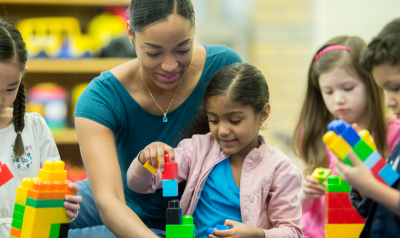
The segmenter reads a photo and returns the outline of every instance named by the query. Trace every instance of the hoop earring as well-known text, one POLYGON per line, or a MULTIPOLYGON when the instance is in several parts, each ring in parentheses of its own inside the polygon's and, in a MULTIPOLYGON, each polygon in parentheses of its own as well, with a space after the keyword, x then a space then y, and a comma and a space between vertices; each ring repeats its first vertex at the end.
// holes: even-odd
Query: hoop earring
POLYGON ((259 126, 259 130, 264 130, 265 128, 264 123, 260 125, 259 126))

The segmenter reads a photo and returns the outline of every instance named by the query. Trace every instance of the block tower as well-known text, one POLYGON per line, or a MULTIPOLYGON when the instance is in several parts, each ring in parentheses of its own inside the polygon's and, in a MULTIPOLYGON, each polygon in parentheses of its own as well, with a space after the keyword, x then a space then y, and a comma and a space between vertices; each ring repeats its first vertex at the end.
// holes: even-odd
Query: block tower
MULTIPOLYGON (((177 197, 178 195, 178 163, 174 162, 170 164, 169 156, 168 154, 164 154, 165 162, 164 172, 162 172, 163 192, 163 196, 166 197, 177 197)), ((155 174, 159 168, 158 157, 157 155, 157 169, 155 169, 146 162, 144 166, 147 169, 153 174, 155 174)))
POLYGON ((23 178, 22 185, 18 187, 16 197, 10 238, 67 238, 70 220, 66 213, 66 208, 63 206, 65 195, 75 195, 74 191, 67 188, 70 181, 66 180, 67 173, 64 169, 65 165, 63 161, 45 161, 43 169, 39 169, 39 178, 23 178))
POLYGON ((352 165, 347 156, 348 152, 352 149, 354 152, 364 163, 371 171, 378 180, 385 184, 391 186, 398 180, 400 176, 398 172, 392 169, 392 168, 382 157, 377 151, 373 140, 368 131, 364 130, 358 133, 349 125, 342 120, 334 120, 328 124, 328 132, 324 135, 323 140, 336 155, 340 159, 352 167, 352 165))
POLYGON ((349 198, 350 186, 343 180, 339 177, 332 175, 328 177, 328 182, 325 186, 325 238, 354 238, 359 237, 364 226, 365 219, 360 216, 352 205, 349 198))
POLYGON ((166 211, 166 238, 195 238, 195 226, 193 222, 193 216, 181 216, 181 210, 179 200, 175 199, 168 202, 168 207, 166 211))

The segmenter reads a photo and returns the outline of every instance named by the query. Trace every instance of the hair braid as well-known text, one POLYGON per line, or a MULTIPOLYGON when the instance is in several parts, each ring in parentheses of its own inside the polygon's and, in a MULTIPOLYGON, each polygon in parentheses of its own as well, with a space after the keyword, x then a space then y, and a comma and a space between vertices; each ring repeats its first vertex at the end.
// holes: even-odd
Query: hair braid
POLYGON ((13 151, 15 156, 21 156, 23 155, 25 150, 22 138, 21 133, 25 126, 24 118, 25 114, 25 86, 22 78, 19 86, 16 98, 13 104, 13 119, 14 129, 17 134, 17 136, 15 140, 14 145, 13 151))

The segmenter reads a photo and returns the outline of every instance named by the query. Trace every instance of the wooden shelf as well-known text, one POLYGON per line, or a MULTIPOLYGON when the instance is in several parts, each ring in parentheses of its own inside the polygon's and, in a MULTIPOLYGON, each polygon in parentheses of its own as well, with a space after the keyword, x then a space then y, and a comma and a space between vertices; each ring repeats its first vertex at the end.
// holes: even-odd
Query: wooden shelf
POLYGON ((71 128, 67 128, 69 129, 65 129, 53 130, 51 131, 56 144, 78 144, 78 140, 77 135, 75 129, 71 128))
POLYGON ((30 73, 99 73, 104 71, 109 70, 132 59, 130 58, 101 58, 97 59, 93 59, 73 60, 58 60, 42 59, 38 59, 28 60, 27 65, 30 73))
POLYGON ((36 5, 72 5, 91 6, 129 6, 131 1, 129 0, 0 0, 0 4, 15 4, 36 5))

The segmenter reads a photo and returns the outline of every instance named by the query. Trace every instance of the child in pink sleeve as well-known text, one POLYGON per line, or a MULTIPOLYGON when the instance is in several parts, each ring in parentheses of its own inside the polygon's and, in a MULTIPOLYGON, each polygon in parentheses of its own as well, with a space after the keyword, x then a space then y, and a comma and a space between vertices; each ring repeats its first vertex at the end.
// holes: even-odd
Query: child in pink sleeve
POLYGON ((379 152, 386 158, 393 149, 400 137, 399 129, 400 129, 399 121, 385 119, 384 108, 384 94, 374 81, 370 73, 366 72, 360 65, 359 60, 363 51, 367 46, 365 42, 358 37, 343 36, 334 38, 329 41, 320 48, 312 60, 309 70, 307 91, 298 123, 293 138, 293 149, 306 166, 303 172, 303 184, 299 196, 302 203, 303 211, 301 222, 303 226, 304 237, 324 238, 325 200, 325 190, 323 186, 319 185, 317 180, 310 176, 315 167, 323 167, 331 169, 333 175, 335 167, 334 161, 335 155, 324 146, 322 138, 330 121, 336 118, 341 119, 350 124, 357 123, 361 129, 367 129, 372 133, 379 152))

